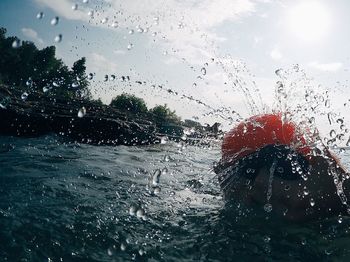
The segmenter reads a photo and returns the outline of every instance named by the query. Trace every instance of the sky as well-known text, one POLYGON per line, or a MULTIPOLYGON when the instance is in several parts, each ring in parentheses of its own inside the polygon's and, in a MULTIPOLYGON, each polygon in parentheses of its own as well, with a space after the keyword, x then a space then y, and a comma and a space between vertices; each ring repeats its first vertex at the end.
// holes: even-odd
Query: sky
POLYGON ((117 0, 0 0, 0 25, 8 30, 8 35, 15 35, 24 40, 32 41, 40 48, 54 44, 57 49, 57 56, 70 66, 83 55, 87 60, 87 72, 95 74, 90 87, 95 98, 99 97, 106 103, 121 92, 129 92, 143 98, 150 107, 166 103, 182 117, 209 123, 224 121, 230 123, 255 113, 265 106, 274 107, 276 82, 282 80, 291 87, 295 101, 308 84, 318 92, 329 96, 333 112, 337 117, 348 114, 349 93, 348 84, 350 31, 346 29, 350 19, 347 13, 350 8, 350 2, 346 0, 319 1, 315 0, 274 1, 270 0, 132 0, 127 1, 117 0), (131 80, 127 82, 120 81, 121 75, 129 75, 131 80), (56 17, 60 18, 55 26, 51 24, 51 20, 56 17), (54 42, 59 33, 63 36, 61 42, 54 42), (36 18, 41 11, 43 18, 36 18), (110 79, 112 74, 116 76, 115 80, 110 79), (105 75, 109 76, 108 81, 104 81, 105 75))

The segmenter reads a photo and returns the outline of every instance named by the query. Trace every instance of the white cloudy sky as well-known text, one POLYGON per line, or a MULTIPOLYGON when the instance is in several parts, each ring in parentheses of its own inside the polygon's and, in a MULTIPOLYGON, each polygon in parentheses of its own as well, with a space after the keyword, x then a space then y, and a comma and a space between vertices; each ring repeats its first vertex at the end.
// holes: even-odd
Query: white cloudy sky
POLYGON ((34 0, 30 1, 4 0, 0 2, 0 26, 7 27, 9 35, 16 35, 23 39, 31 40, 39 47, 50 45, 57 45, 57 54, 69 65, 82 56, 87 58, 88 71, 96 74, 92 87, 94 95, 108 102, 114 96, 123 92, 131 92, 143 97, 150 106, 166 103, 185 118, 198 117, 203 121, 213 122, 220 119, 210 115, 209 109, 185 97, 193 97, 216 109, 226 108, 225 117, 235 111, 245 117, 252 113, 251 103, 255 102, 260 109, 262 104, 273 105, 275 83, 280 79, 274 72, 280 68, 288 70, 298 64, 301 71, 305 72, 319 93, 329 89, 335 111, 347 112, 344 103, 349 99, 348 82, 350 31, 346 29, 350 21, 347 11, 350 7, 350 2, 343 0, 326 1, 302 0, 277 1, 267 0, 189 0, 185 1, 173 0, 88 0, 34 0), (130 75, 132 81, 128 84, 117 81, 103 81, 105 74, 130 75), (56 16, 60 18, 59 22, 55 27, 50 24, 51 19, 56 16), (55 44, 54 39, 57 34, 63 34, 62 42, 55 44), (35 18, 38 12, 43 12, 45 16, 41 19, 35 18), (243 95, 243 91, 250 94, 253 99, 248 99, 243 95), (178 95, 169 94, 166 89, 173 89, 178 95), (145 81, 142 85, 134 83, 138 80, 145 81), (162 85, 164 89, 160 89, 157 85, 162 85))

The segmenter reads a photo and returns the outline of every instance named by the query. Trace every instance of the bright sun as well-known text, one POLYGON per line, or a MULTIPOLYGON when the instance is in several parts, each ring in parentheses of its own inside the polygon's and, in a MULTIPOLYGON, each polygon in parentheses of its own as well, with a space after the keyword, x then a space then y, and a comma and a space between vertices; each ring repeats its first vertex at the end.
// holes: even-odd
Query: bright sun
POLYGON ((330 14, 324 5, 318 1, 311 1, 304 1, 295 6, 289 11, 288 20, 289 28, 296 36, 304 41, 310 42, 314 42, 320 40, 329 32, 331 21, 330 14))

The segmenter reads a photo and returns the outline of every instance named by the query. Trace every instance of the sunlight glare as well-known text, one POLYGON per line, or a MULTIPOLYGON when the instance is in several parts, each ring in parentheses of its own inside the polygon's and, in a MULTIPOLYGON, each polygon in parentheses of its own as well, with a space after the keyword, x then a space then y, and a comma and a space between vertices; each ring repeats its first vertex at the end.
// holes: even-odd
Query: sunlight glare
POLYGON ((311 42, 317 41, 322 39, 329 32, 331 21, 330 14, 324 5, 318 1, 303 1, 295 6, 289 11, 288 20, 289 27, 293 34, 297 37, 304 41, 311 42))

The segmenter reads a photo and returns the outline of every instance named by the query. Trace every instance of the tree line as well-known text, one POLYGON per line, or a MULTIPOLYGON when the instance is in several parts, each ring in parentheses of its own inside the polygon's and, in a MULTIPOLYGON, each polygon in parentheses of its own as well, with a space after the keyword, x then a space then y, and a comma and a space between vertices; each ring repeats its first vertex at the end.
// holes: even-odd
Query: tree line
MULTIPOLYGON (((93 100, 89 88, 89 82, 86 73, 86 58, 84 57, 74 62, 70 69, 61 59, 56 58, 56 50, 55 46, 49 46, 39 50, 31 41, 22 41, 16 36, 6 37, 7 29, 0 27, 0 84, 19 90, 41 93, 45 93, 49 96, 66 99, 78 99, 93 100)), ((167 105, 158 105, 153 108, 148 109, 144 100, 134 95, 124 93, 112 99, 110 106, 119 110, 129 112, 135 114, 141 114, 157 122, 162 123, 167 122, 181 124, 181 118, 176 115, 175 111, 170 110, 167 105)), ((94 101, 102 105, 102 103, 100 99, 94 101)))

